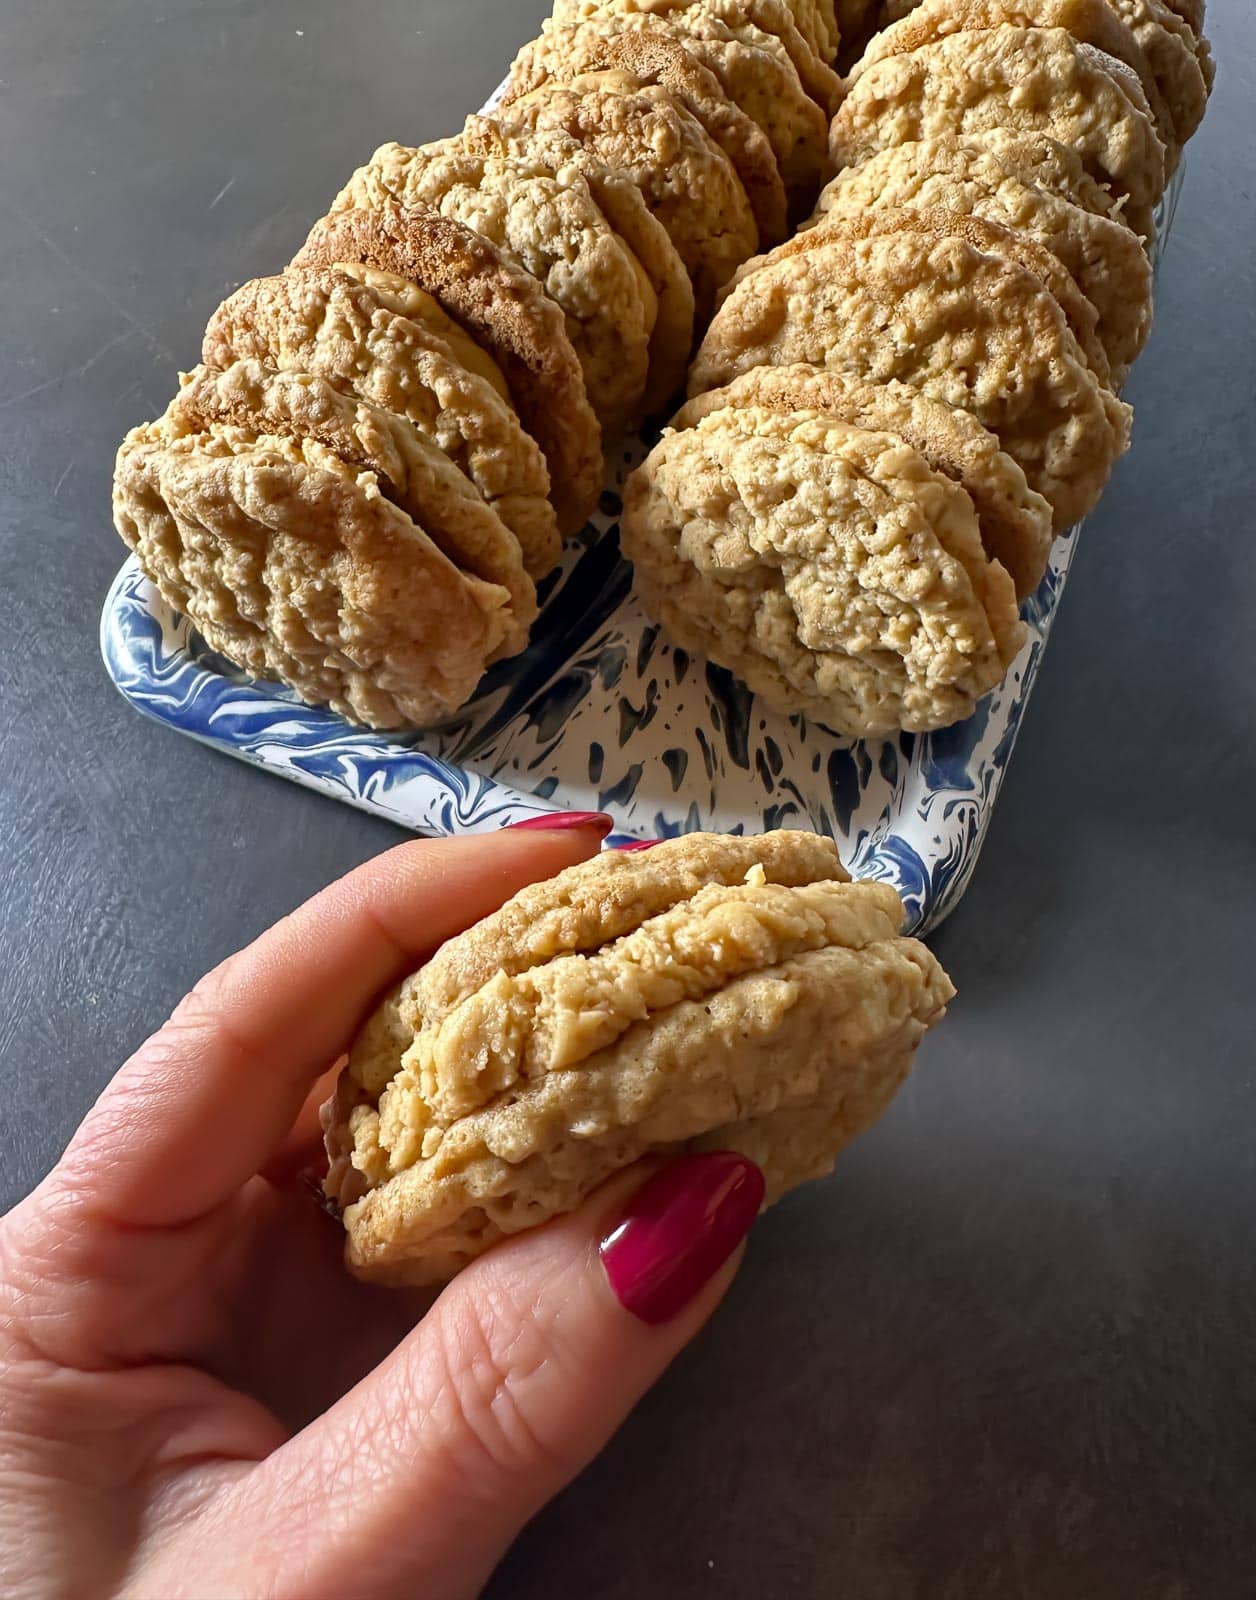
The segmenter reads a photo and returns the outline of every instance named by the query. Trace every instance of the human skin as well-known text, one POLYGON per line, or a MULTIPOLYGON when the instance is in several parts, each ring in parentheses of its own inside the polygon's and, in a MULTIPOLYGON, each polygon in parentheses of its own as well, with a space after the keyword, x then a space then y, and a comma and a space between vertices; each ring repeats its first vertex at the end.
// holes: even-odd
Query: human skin
POLYGON ((595 1454, 648 1386, 709 1316, 728 1286, 762 1189, 757 1168, 723 1154, 622 1173, 575 1213, 501 1243, 436 1296, 371 1288, 345 1275, 340 1226, 315 1203, 317 1108, 357 1027, 381 991, 518 889, 595 853, 607 823, 580 817, 532 830, 399 846, 332 885, 203 979, 111 1082, 48 1177, 0 1223, 0 1586, 14 1600, 252 1596, 384 1600, 420 1592, 434 1600, 475 1595, 523 1524, 595 1454))

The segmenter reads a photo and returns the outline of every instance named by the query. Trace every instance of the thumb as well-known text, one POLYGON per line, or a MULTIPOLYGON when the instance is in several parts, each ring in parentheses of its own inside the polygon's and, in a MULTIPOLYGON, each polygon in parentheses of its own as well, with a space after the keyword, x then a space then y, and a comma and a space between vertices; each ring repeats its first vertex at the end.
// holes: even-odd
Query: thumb
MULTIPOLYGON (((343 1513, 330 1520, 345 1536, 329 1549, 327 1513, 318 1516, 309 1493, 276 1495, 269 1504, 315 1514, 320 1526, 285 1528, 276 1544, 306 1551, 323 1550, 315 1582, 302 1592, 375 1599, 410 1591, 445 1600, 476 1594, 520 1528, 597 1453, 647 1388, 706 1321, 730 1283, 765 1190, 760 1169, 739 1154, 722 1152, 679 1157, 644 1178, 641 1168, 620 1175, 571 1215, 504 1242, 471 1265, 444 1291, 427 1317, 391 1356, 338 1405, 259 1468, 325 1484, 343 1513)), ((288 1516, 272 1512, 268 1541, 288 1516)))

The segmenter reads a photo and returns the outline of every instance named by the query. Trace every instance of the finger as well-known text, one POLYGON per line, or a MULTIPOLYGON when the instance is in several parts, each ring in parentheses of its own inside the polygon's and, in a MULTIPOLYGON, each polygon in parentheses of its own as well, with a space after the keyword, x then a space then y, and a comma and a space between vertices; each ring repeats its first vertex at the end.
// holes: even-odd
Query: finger
POLYGON ((760 1170, 738 1154, 683 1156, 645 1180, 637 1171, 608 1186, 579 1212, 497 1246, 450 1284, 420 1327, 345 1399, 255 1470, 229 1514, 246 1519, 266 1509, 268 1546, 278 1567, 303 1551, 308 1591, 376 1600, 414 1591, 446 1598, 475 1594, 525 1522, 593 1457, 646 1389, 704 1323, 732 1280, 743 1240, 763 1199, 760 1170), (352 1538, 327 1538, 352 1507, 352 1538))
POLYGON ((273 1183, 286 1185, 300 1177, 316 1177, 320 1181, 328 1169, 320 1115, 322 1107, 335 1090, 347 1058, 342 1055, 332 1067, 315 1080, 279 1146, 273 1150, 259 1169, 261 1175, 273 1183))
POLYGON ((86 1119, 55 1172, 53 1183, 112 1221, 131 1226, 182 1225, 220 1203, 261 1167, 289 1130, 313 1082, 347 1047, 366 1009, 386 986, 402 978, 446 939, 494 909, 519 888, 595 854, 608 824, 593 818, 586 824, 541 831, 502 830, 497 834, 408 843, 380 856, 328 887, 208 975, 121 1070, 86 1119))

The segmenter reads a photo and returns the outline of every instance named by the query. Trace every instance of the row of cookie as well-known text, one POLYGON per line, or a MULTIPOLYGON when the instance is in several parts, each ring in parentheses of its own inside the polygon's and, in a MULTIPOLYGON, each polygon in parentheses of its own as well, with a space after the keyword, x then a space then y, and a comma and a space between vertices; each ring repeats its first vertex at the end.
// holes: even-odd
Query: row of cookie
POLYGON ((1146 340, 1151 318, 1151 274, 1141 238, 1127 226, 1132 204, 1150 212, 1163 187, 1163 149, 1136 81, 1128 88, 1121 63, 1057 25, 1063 14, 1101 13, 1102 0, 930 0, 886 33, 882 60, 908 68, 912 90, 869 99, 863 87, 877 68, 859 70, 833 122, 833 147, 844 164, 804 231, 736 275, 690 371, 691 400, 627 488, 623 538, 644 604, 678 643, 732 669, 777 709, 806 712, 852 737, 940 728, 966 715, 1003 677, 1023 638, 1016 607, 1041 581, 1053 537, 1092 509, 1129 437, 1130 410, 1114 394, 1146 340), (1050 26, 1026 26, 1026 15, 1047 16, 1050 26), (980 24, 950 34, 957 16, 980 24))
POLYGON ((283 680, 305 698, 376 726, 423 725, 447 717, 469 698, 487 665, 524 647, 537 609, 535 582, 557 562, 561 535, 582 525, 601 486, 600 424, 618 429, 666 402, 681 384, 699 314, 742 260, 784 234, 788 212, 810 205, 828 169, 826 113, 838 81, 825 62, 827 0, 702 0, 666 18, 622 5, 575 8, 520 54, 495 116, 470 119, 460 136, 418 149, 386 146, 352 178, 285 273, 245 284, 212 317, 198 367, 162 419, 132 431, 119 453, 114 492, 116 525, 166 599, 189 617, 210 645, 252 674, 283 680))

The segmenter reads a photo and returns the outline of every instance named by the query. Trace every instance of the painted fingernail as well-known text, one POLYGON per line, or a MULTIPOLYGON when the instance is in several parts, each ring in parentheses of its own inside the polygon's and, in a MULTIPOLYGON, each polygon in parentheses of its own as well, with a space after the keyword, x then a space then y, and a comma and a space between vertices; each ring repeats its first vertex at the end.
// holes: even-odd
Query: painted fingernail
POLYGON ((631 840, 615 847, 619 851, 624 853, 648 850, 663 842, 661 839, 651 839, 647 840, 631 840))
POLYGON ((764 1178, 759 1168, 745 1157, 730 1151, 679 1157, 649 1179, 633 1197, 616 1227, 601 1242, 599 1252, 613 1292, 628 1311, 650 1325, 667 1321, 686 1305, 727 1259, 748 1232, 764 1200, 764 1178))
POLYGON ((537 815, 507 825, 507 829, 521 831, 561 831, 585 828, 596 830, 603 839, 613 828, 613 819, 602 813, 576 812, 556 812, 537 815))

